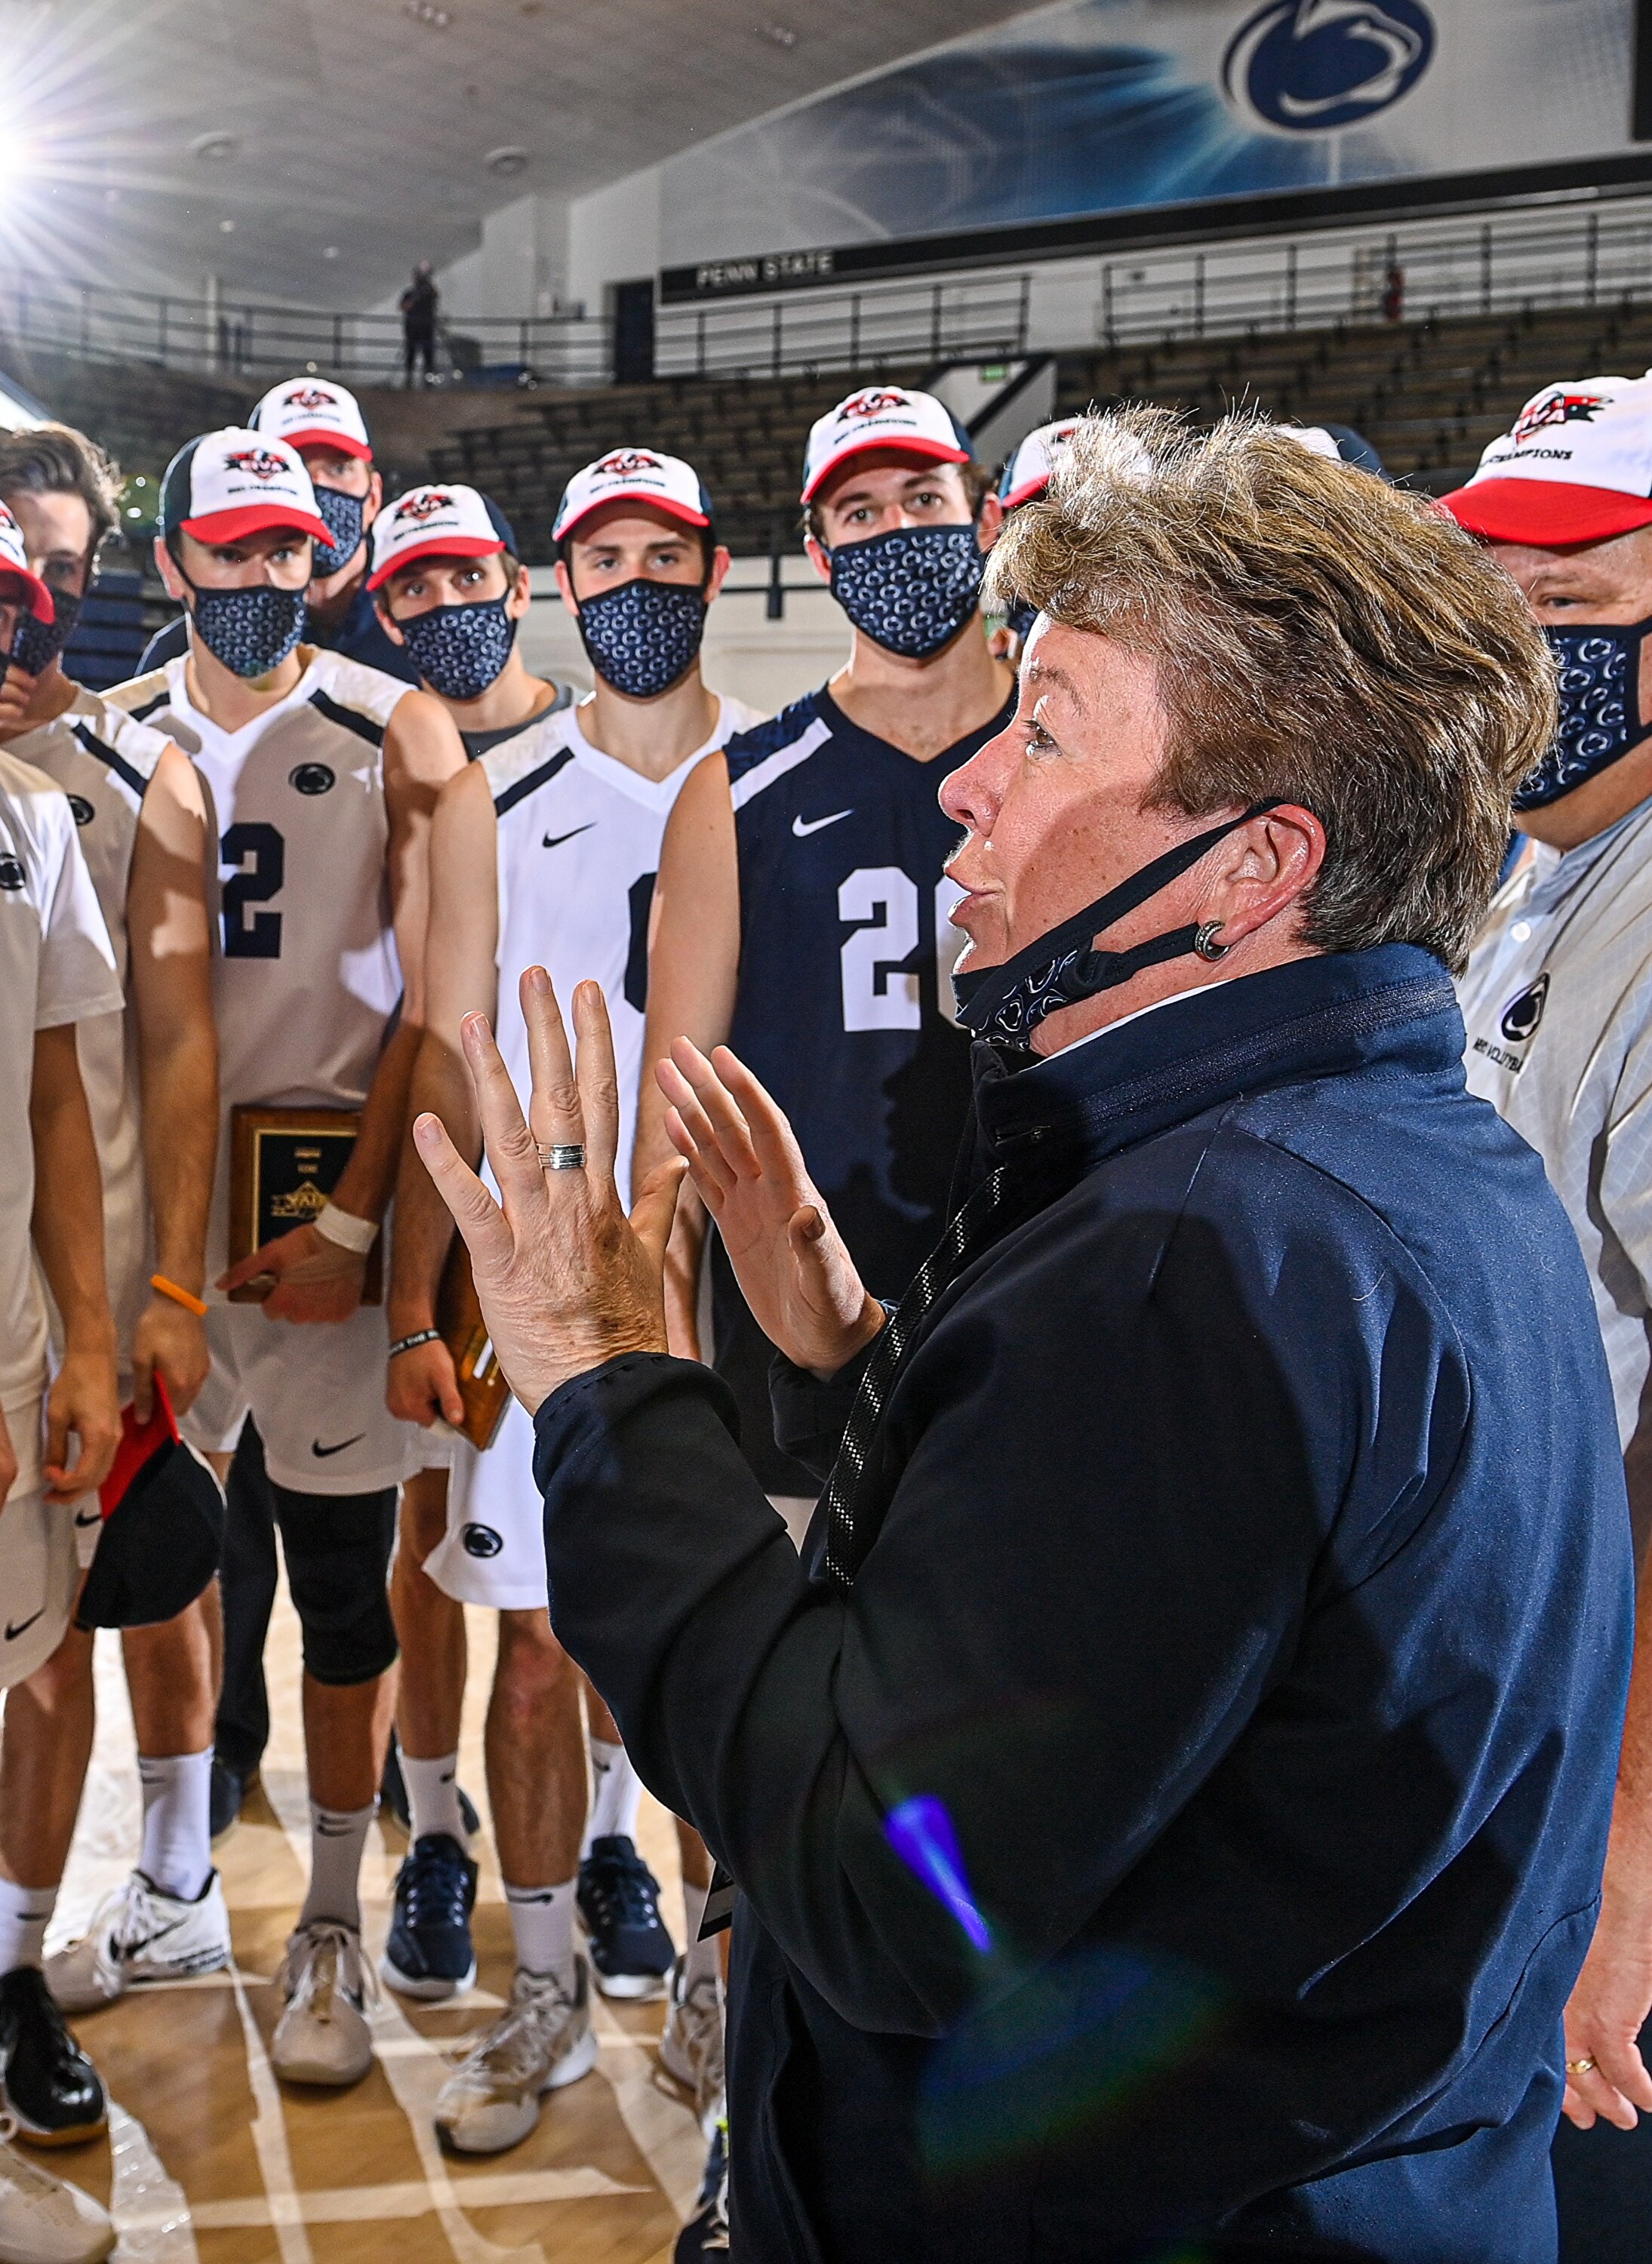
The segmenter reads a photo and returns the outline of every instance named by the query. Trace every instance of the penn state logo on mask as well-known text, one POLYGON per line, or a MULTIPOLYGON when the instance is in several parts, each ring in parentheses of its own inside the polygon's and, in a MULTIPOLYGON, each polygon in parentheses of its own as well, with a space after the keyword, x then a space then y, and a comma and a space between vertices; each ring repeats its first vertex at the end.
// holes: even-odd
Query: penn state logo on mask
POLYGON ((1421 0, 1266 0, 1240 24, 1224 55, 1221 83, 1230 105, 1252 124, 1286 134, 1322 134, 1365 122, 1386 111, 1409 93, 1429 67, 1437 44, 1434 22, 1421 0))
POLYGON ((1501 1017, 1500 1030, 1503 1037, 1516 1043, 1525 1043, 1534 1035, 1542 1020, 1550 984, 1550 977, 1547 970, 1508 1003, 1501 1017))
POLYGON ((480 1522, 467 1522, 461 1529, 460 1541, 465 1552, 477 1558, 486 1559, 496 1556, 502 1551, 504 1545, 502 1536, 493 1528, 480 1522))

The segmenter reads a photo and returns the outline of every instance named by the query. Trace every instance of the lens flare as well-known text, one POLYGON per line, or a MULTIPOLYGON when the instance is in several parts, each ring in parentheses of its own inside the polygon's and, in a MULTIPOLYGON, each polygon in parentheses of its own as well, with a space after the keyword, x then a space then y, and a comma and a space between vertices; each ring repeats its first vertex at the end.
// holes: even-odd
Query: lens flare
POLYGON ((958 1840, 944 1804, 933 1795, 916 1795, 900 1803, 886 1818, 885 1832, 894 1850, 957 1920, 973 1947, 984 1956, 992 1950, 991 1933, 969 1889, 958 1840))

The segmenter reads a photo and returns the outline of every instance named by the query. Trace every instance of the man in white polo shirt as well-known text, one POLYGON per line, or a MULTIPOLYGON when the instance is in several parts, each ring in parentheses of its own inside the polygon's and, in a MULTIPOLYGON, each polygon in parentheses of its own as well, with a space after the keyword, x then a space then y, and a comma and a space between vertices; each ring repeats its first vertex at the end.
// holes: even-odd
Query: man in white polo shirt
MULTIPOLYGON (((1468 1081, 1537 1149, 1571 1217, 1589 1265, 1613 1386, 1640 1555, 1652 1524, 1652 379, 1609 376, 1546 387, 1485 454, 1474 479, 1444 501, 1466 530, 1489 542, 1547 632, 1560 668, 1561 725, 1549 755, 1516 795, 1517 821, 1532 843, 1499 896, 1461 983, 1468 1081)), ((1652 2006, 1652 1640, 1646 1587, 1600 1921, 1569 2012, 1567 2115, 1583 2130, 1599 2117, 1628 2130, 1652 2104, 1652 2084, 1636 2040, 1652 2006)), ((1621 2140, 1582 2148, 1565 2131, 1556 2160, 1566 2249, 1606 2263, 1599 2244, 1569 2219, 1628 2168, 1621 2140)))

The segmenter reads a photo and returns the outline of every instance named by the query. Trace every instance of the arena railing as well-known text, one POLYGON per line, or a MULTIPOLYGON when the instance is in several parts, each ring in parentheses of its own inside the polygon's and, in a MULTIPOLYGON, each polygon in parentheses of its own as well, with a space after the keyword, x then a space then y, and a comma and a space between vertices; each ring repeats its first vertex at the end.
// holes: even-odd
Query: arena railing
MULTIPOLYGON (((258 377, 308 370, 367 384, 395 382, 403 369, 402 327, 395 316, 156 294, 26 272, 0 272, 0 342, 104 362, 141 362, 205 376, 258 377)), ((652 369, 656 377, 778 377, 787 374, 1012 357, 1025 346, 1030 278, 1001 272, 878 286, 769 302, 656 310, 652 369)), ((602 386, 614 377, 612 325, 600 319, 562 316, 453 319, 441 324, 437 363, 445 383, 602 386)))

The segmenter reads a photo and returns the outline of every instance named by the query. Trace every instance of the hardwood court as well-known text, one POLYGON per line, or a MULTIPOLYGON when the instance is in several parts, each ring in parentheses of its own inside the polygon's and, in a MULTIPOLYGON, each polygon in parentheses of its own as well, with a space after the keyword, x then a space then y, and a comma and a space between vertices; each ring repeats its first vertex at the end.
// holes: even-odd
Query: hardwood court
MULTIPOLYGON (((360 2085, 343 2093, 303 2093, 278 2085, 266 2056, 280 2004, 270 1985, 302 1894, 308 1824, 299 1719, 298 1629, 283 1592, 267 1652, 274 1731, 260 1792, 215 1851, 232 1916, 235 1969, 176 1987, 145 1990, 73 2024, 109 2085, 109 2139, 51 2156, 49 2165, 105 2201, 121 2230, 119 2264, 663 2264, 697 2190, 704 2150, 693 2116, 654 2061, 662 2006, 616 2006, 594 1995, 598 2070, 547 2101, 536 2133, 511 2152, 485 2159, 444 2157, 430 2124, 448 2047, 489 2019, 511 1986, 511 1934, 490 1840, 484 1835, 475 1926, 478 1985, 443 2006, 414 2006, 384 1992, 373 2018, 379 2064, 360 2085)), ((96 1899, 125 1875, 137 1849, 140 1810, 129 1715, 115 1638, 98 1637, 98 1735, 79 1826, 49 1948, 81 1929, 96 1899)), ((473 1610, 461 1780, 486 1816, 480 1731, 492 1670, 494 1619, 473 1610)), ((402 1834, 380 1823, 371 1835, 362 1876, 366 1946, 375 1963, 383 1943, 402 1834)), ((675 1936, 682 1932, 674 1835, 668 1818, 645 1796, 641 1846, 663 1884, 662 1907, 675 1936)))

